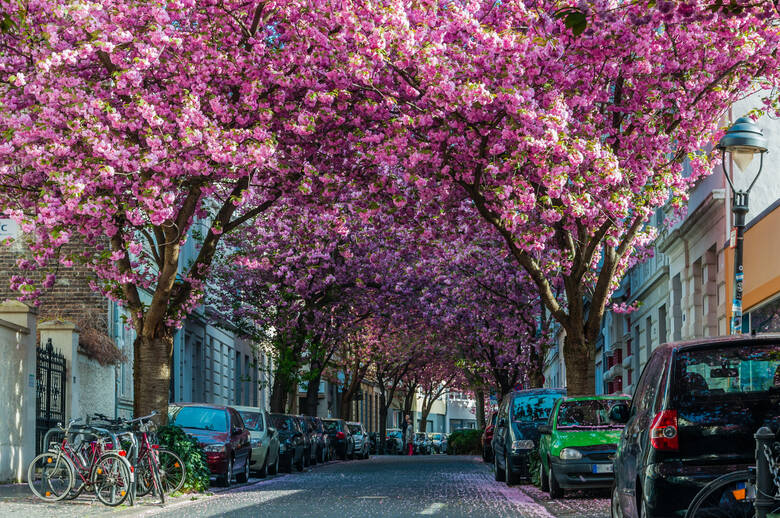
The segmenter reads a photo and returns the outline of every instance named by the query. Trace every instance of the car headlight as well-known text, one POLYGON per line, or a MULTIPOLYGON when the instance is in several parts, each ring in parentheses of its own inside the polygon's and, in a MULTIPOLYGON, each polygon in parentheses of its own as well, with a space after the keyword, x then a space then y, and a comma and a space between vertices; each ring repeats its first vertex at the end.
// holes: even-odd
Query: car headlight
POLYGON ((512 450, 532 450, 535 446, 533 440, 517 440, 512 442, 512 450))
POLYGON ((252 448, 256 448, 260 446, 262 441, 260 440, 262 439, 251 439, 250 442, 250 444, 252 448))
POLYGON ((215 453, 224 452, 225 450, 225 445, 223 444, 209 444, 205 446, 204 446, 203 450, 206 452, 211 452, 215 453))
POLYGON ((576 449, 570 448, 564 448, 560 453, 560 458, 563 460, 577 460, 582 459, 582 453, 576 449))

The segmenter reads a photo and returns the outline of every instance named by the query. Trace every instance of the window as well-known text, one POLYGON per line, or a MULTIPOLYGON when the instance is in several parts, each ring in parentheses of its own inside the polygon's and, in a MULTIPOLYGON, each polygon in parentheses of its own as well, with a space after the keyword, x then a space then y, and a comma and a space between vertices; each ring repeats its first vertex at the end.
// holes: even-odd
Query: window
POLYGON ((516 396, 512 402, 512 419, 516 422, 533 422, 546 421, 557 400, 562 396, 559 394, 540 394, 542 395, 524 396, 516 396))
POLYGON ((170 412, 169 418, 172 424, 185 428, 207 430, 221 432, 227 432, 228 419, 225 410, 206 407, 194 406, 187 406, 183 407, 173 406, 170 412))
POLYGON ((561 403, 558 411, 557 424, 557 429, 578 428, 622 428, 622 425, 616 425, 611 422, 608 417, 611 407, 619 401, 623 401, 623 399, 601 399, 599 400, 583 400, 565 401, 561 403))
POLYGON ((247 428, 251 430, 259 431, 263 431, 264 429, 262 414, 258 412, 240 411, 239 412, 247 428))

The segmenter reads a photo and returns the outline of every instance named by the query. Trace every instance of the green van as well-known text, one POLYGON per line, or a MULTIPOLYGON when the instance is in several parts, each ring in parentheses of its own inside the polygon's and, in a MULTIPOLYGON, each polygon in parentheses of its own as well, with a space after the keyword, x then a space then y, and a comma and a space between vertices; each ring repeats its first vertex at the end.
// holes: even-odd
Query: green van
POLYGON ((609 411, 616 403, 630 401, 630 396, 611 396, 564 397, 557 401, 546 424, 539 427, 541 434, 539 445, 540 465, 539 472, 542 489, 549 492, 551 498, 561 498, 565 489, 607 488, 612 486, 614 478, 613 460, 623 427, 609 421, 609 411))

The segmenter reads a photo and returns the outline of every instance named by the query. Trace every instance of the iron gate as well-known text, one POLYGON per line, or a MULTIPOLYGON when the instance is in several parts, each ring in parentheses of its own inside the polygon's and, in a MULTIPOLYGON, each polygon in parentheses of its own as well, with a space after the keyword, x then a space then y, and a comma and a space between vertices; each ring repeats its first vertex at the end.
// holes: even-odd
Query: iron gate
POLYGON ((47 431, 59 422, 65 421, 66 373, 66 359, 62 353, 54 350, 51 339, 49 339, 45 347, 37 347, 36 354, 36 453, 40 453, 44 450, 43 439, 47 431))

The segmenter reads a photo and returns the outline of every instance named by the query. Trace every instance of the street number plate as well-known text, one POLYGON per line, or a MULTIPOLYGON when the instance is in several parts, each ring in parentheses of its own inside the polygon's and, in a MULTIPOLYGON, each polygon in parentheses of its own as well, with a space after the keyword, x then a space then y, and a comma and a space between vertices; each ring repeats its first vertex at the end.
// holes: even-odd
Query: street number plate
POLYGON ((605 473, 612 473, 613 471, 613 465, 611 464, 594 464, 592 467, 592 471, 594 474, 605 473))

